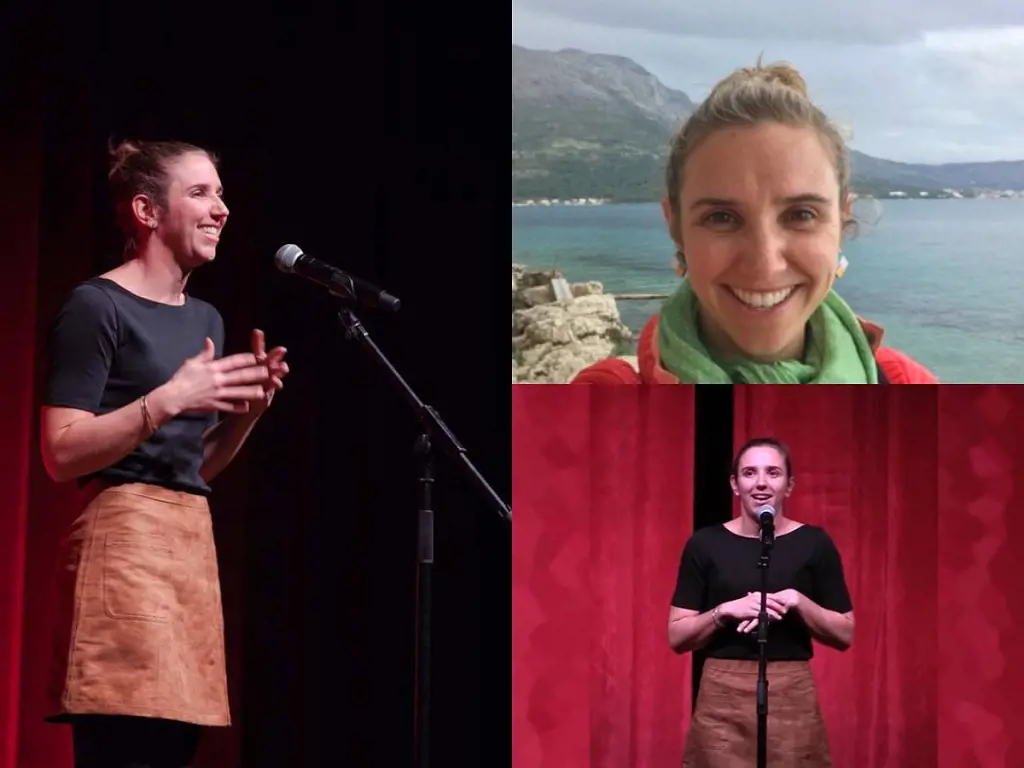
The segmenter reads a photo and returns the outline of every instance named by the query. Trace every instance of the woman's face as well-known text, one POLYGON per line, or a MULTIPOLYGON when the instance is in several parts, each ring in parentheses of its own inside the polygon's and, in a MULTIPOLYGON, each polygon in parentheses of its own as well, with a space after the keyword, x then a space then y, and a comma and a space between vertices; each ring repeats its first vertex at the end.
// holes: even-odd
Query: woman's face
POLYGON ((784 501, 792 489, 792 481, 787 475, 784 456, 775 446, 754 446, 746 450, 740 458, 736 475, 731 480, 732 488, 739 498, 742 511, 746 514, 756 518, 758 509, 766 505, 772 505, 777 513, 783 511, 784 501))
POLYGON ((800 128, 779 124, 723 129, 712 134, 687 158, 678 221, 666 200, 665 215, 685 258, 688 276, 701 307, 702 330, 710 343, 722 352, 765 362, 802 356, 806 322, 832 287, 840 249, 844 214, 848 214, 850 201, 840 201, 836 171, 820 135, 812 128, 800 128))
POLYGON ((217 245, 230 212, 224 202, 221 181, 216 168, 205 153, 189 153, 167 163, 165 168, 167 176, 166 209, 159 212, 154 234, 173 253, 178 262, 188 269, 192 269, 215 259, 217 245))

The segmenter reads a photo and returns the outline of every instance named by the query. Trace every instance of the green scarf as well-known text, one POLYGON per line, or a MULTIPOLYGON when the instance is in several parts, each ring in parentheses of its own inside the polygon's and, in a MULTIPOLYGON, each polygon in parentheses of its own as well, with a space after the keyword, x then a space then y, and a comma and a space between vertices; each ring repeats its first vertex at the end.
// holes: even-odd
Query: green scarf
POLYGON ((832 290, 824 301, 809 319, 809 331, 803 360, 787 360, 770 363, 759 363, 741 360, 728 360, 716 355, 705 346, 698 331, 698 301, 689 281, 684 279, 678 290, 663 303, 658 322, 658 347, 661 365, 684 383, 843 384, 878 384, 878 375, 875 359, 866 334, 850 307, 832 290))

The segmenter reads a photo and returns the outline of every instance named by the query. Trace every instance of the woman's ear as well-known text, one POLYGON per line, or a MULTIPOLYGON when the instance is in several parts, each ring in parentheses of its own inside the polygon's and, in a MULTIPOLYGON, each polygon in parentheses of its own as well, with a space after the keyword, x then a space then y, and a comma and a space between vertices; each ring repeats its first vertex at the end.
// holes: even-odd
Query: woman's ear
POLYGON ((158 211, 153 201, 146 195, 139 195, 135 196, 132 200, 131 205, 132 213, 134 218, 141 226, 151 229, 156 227, 158 223, 158 211))

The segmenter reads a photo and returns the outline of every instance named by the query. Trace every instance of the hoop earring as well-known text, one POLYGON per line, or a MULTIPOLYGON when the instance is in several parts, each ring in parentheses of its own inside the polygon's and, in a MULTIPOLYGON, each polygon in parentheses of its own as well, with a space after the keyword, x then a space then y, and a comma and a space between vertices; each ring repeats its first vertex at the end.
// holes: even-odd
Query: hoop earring
POLYGON ((849 265, 847 258, 840 251, 838 264, 836 270, 835 275, 837 279, 842 278, 846 271, 849 265))

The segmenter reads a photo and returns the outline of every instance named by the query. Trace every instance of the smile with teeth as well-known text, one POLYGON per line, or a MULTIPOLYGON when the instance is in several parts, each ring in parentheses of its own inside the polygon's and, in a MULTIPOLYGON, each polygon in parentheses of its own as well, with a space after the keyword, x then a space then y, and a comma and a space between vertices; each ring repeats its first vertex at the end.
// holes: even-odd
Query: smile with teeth
POLYGON ((214 225, 202 225, 198 228, 209 238, 215 240, 219 240, 220 227, 214 225))
POLYGON ((780 304, 790 297, 798 286, 789 286, 789 287, 773 291, 749 291, 737 288, 731 287, 732 294, 742 303, 751 309, 762 310, 771 309, 780 304))

